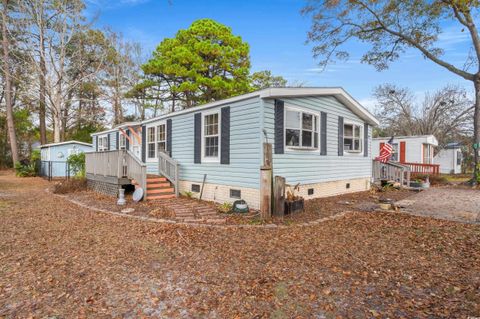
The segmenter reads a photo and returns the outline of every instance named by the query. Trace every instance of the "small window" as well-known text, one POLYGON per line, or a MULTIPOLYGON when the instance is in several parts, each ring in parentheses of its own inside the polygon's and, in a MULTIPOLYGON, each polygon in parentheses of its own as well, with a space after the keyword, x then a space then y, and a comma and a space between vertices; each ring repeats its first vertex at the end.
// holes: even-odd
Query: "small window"
POLYGON ((119 149, 121 150, 125 150, 126 148, 126 139, 125 135, 124 135, 121 133, 119 133, 119 149))
POLYGON ((203 145, 203 154, 204 158, 209 159, 218 159, 219 155, 219 113, 209 114, 204 116, 203 127, 203 137, 204 141, 203 145))
POLYGON ((103 152, 108 150, 108 137, 106 136, 101 136, 99 137, 98 138, 98 151, 103 152))
POLYGON ((346 189, 350 189, 350 185, 351 187, 350 183, 346 183, 346 189))
POLYGON ((314 190, 315 189, 311 188, 309 189, 308 190, 308 195, 313 195, 314 194, 314 190))
POLYGON ((151 127, 147 128, 147 157, 150 158, 155 158, 156 153, 155 146, 155 127, 151 127))
POLYGON ((158 153, 167 151, 166 150, 166 128, 165 124, 164 124, 157 126, 157 151, 158 153))
POLYGON ((194 192, 198 192, 196 193, 200 192, 200 185, 198 184, 192 184, 191 187, 191 191, 194 192))
POLYGON ((360 125, 352 124, 344 124, 344 149, 346 152, 357 153, 361 152, 362 148, 362 128, 360 125))
POLYGON ((231 189, 230 190, 230 198, 241 199, 241 190, 231 189))
POLYGON ((310 113, 295 110, 286 108, 285 117, 285 138, 286 147, 291 148, 318 149, 318 139, 319 125, 318 116, 310 113))
POLYGON ((392 146, 393 150, 391 158, 391 161, 395 161, 398 162, 399 154, 399 147, 398 143, 393 143, 392 146))

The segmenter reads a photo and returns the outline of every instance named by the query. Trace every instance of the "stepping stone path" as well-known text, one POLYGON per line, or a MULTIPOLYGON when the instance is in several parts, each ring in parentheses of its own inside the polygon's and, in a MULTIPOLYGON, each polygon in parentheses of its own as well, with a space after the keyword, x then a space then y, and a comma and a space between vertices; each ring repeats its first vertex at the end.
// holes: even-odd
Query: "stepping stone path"
POLYGON ((212 205, 199 201, 195 201, 190 199, 178 198, 161 201, 161 203, 164 207, 166 209, 174 212, 175 216, 175 220, 178 222, 195 223, 218 224, 226 224, 226 218, 219 213, 217 211, 212 205))

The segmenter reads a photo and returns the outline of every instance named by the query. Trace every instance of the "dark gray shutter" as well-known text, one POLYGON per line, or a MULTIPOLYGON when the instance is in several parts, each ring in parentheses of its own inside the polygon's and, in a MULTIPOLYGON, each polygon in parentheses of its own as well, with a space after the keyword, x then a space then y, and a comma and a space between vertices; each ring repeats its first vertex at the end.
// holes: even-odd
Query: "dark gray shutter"
POLYGON ((167 155, 168 153, 171 158, 172 156, 172 119, 167 119, 166 124, 166 145, 167 155))
POLYGON ((142 143, 141 147, 142 153, 141 152, 142 161, 145 162, 146 162, 146 153, 147 149, 146 140, 146 134, 147 134, 146 130, 146 126, 144 125, 141 126, 142 130, 142 133, 141 131, 142 137, 142 143))
POLYGON ((230 164, 230 107, 223 107, 221 110, 221 145, 220 164, 230 164))
POLYGON ((98 136, 99 135, 95 136, 96 142, 95 141, 96 148, 96 152, 98 152, 98 136))
POLYGON ((120 138, 119 133, 117 130, 116 135, 116 148, 118 151, 119 147, 119 136, 120 138))
POLYGON ((201 163, 201 128, 201 121, 202 123, 201 113, 196 113, 194 116, 194 163, 201 163))
POLYGON ((284 102, 280 100, 275 100, 275 107, 274 112, 275 116, 274 123, 274 143, 275 141, 274 150, 275 154, 283 154, 284 152, 284 102))
POLYGON ((364 157, 368 157, 369 155, 368 142, 369 144, 368 136, 369 136, 368 132, 369 130, 369 126, 366 122, 364 126, 364 157))
POLYGON ((107 150, 110 150, 110 147, 111 137, 109 132, 107 135, 107 150))
MULTIPOLYGON (((126 149, 129 150, 130 148, 130 142, 128 138, 126 138, 126 149)), ((127 128, 126 133, 127 136, 130 137, 130 129, 127 128)))
POLYGON ((344 119, 343 117, 339 117, 338 120, 338 156, 343 156, 344 150, 344 119))
POLYGON ((320 127, 320 155, 327 155, 327 113, 323 112, 321 112, 320 127))

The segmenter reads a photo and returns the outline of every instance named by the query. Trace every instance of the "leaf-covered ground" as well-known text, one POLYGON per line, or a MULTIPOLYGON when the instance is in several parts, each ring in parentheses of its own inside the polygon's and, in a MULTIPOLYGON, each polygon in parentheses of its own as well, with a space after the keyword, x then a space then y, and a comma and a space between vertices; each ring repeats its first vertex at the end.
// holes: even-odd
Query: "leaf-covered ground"
POLYGON ((13 318, 78 317, 99 318, 122 317, 129 318, 148 317, 171 318, 388 318, 397 318, 463 318, 480 315, 480 226, 410 216, 398 213, 358 213, 310 227, 291 227, 284 229, 241 229, 197 228, 151 223, 91 212, 44 192, 47 183, 39 179, 18 179, 3 172, 0 178, 0 317, 13 318))

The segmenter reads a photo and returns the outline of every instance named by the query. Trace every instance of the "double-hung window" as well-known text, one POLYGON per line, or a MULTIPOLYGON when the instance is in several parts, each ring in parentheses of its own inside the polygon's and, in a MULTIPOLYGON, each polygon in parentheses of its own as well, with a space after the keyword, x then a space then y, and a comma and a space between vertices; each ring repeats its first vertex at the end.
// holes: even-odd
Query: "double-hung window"
POLYGON ((319 121, 318 116, 311 113, 287 108, 285 115, 285 143, 287 148, 297 149, 318 149, 319 145, 319 121))
POLYGON ((147 130, 147 156, 150 160, 151 159, 156 157, 156 150, 155 131, 155 127, 148 127, 147 130))
POLYGON ((219 113, 210 113, 212 114, 207 114, 203 116, 203 155, 204 159, 209 160, 218 160, 219 156, 219 144, 220 138, 219 122, 220 124, 219 117, 219 113))
POLYGON ((158 153, 167 151, 166 150, 166 125, 164 124, 162 124, 157 126, 157 151, 158 153))
POLYGON ((103 152, 108 150, 108 140, 107 136, 99 136, 98 139, 98 151, 103 152))
POLYGON ((344 125, 344 151, 352 153, 360 153, 362 149, 362 128, 361 126, 356 124, 347 123, 345 124, 344 125))
POLYGON ((126 139, 125 135, 124 135, 121 133, 119 133, 119 149, 121 150, 125 150, 126 148, 126 139))

